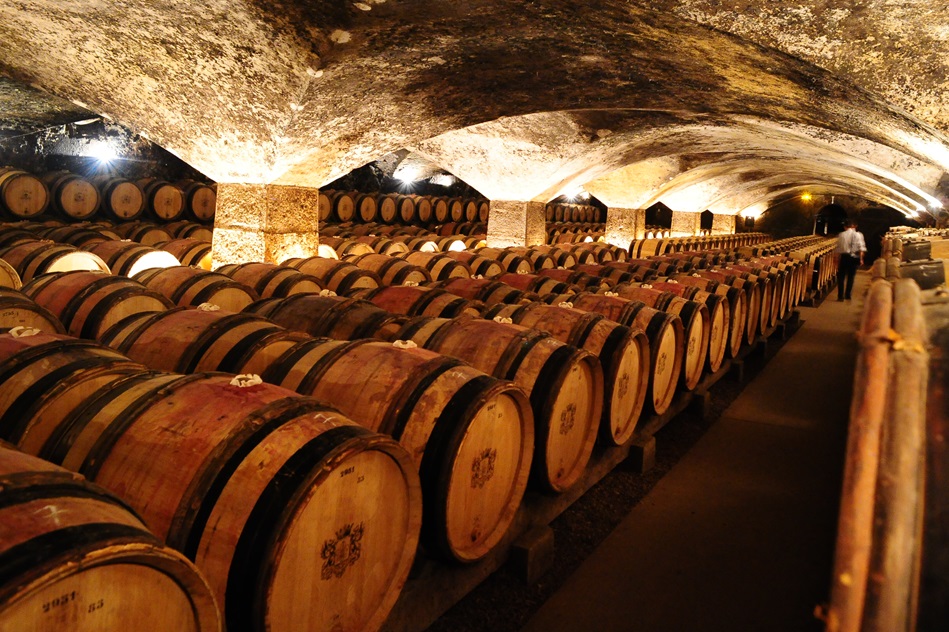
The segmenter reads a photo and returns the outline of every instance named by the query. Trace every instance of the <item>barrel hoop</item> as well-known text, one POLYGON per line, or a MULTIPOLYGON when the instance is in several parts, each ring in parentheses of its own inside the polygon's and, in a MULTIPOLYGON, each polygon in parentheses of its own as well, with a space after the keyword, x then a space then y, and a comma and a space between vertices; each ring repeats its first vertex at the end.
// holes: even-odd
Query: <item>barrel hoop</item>
MULTIPOLYGON (((217 320, 204 330, 191 344, 187 345, 186 353, 179 358, 174 371, 182 373, 192 373, 213 344, 219 341, 222 334, 235 327, 248 322, 259 322, 260 317, 253 314, 239 313, 233 313, 217 320)), ((243 341, 242 339, 238 344, 234 345, 225 357, 225 359, 233 357, 235 349, 240 353, 244 352, 243 348, 238 349, 243 341)), ((210 370, 228 370, 215 368, 210 370)), ((268 333, 274 329, 264 330, 268 333)), ((272 323, 270 327, 277 327, 272 323)), ((222 365, 227 365, 222 361, 222 365)))
POLYGON ((432 303, 450 293, 443 289, 439 288, 433 288, 426 292, 410 306, 408 314, 411 315, 421 315, 432 303))
POLYGON ((446 356, 439 356, 429 360, 415 369, 422 375, 421 379, 408 380, 391 400, 382 418, 384 423, 380 426, 379 432, 390 435, 397 440, 401 440, 402 434, 414 410, 414 405, 436 380, 450 369, 463 365, 462 361, 446 356))
POLYGON ((300 416, 316 412, 329 412, 336 415, 336 411, 323 405, 316 406, 311 398, 287 397, 270 402, 265 406, 250 411, 239 430, 229 433, 225 446, 216 449, 214 464, 206 464, 201 473, 191 482, 175 512, 166 540, 168 545, 179 550, 191 560, 195 560, 209 519, 217 503, 234 474, 250 453, 275 431, 288 422, 300 416))
POLYGON ((258 601, 256 593, 265 565, 269 563, 272 533, 283 517, 303 484, 330 454, 352 440, 369 436, 372 432, 359 426, 345 426, 330 430, 309 441, 290 457, 273 477, 256 501, 241 532, 235 547, 227 578, 224 605, 226 621, 233 625, 237 622, 249 622, 248 629, 266 629, 265 613, 254 607, 258 601))
MULTIPOLYGON (((179 377, 170 383, 163 382, 158 386, 149 390, 123 409, 120 417, 112 421, 97 439, 79 468, 79 472, 88 478, 95 480, 100 468, 115 445, 137 419, 144 410, 155 403, 156 397, 163 397, 169 394, 174 390, 192 382, 206 378, 206 374, 196 374, 179 377)), ((92 408, 96 412, 115 399, 101 397, 97 400, 105 400, 102 405, 96 405, 100 402, 93 402, 92 408)), ((87 423, 91 416, 84 416, 87 423)), ((114 391, 110 388, 109 395, 114 391)))
POLYGON ((28 541, 10 548, 0 555, 0 585, 10 585, 45 564, 58 559, 75 559, 79 551, 95 548, 102 543, 116 544, 117 541, 140 542, 144 539, 155 546, 160 546, 159 540, 144 530, 132 526, 109 523, 89 523, 55 530, 33 538, 28 541))
POLYGON ((606 319, 604 315, 593 312, 589 312, 579 319, 579 323, 583 326, 572 328, 566 344, 582 349, 589 336, 594 330, 597 324, 606 319))
POLYGON ((509 345, 502 355, 498 364, 498 368, 503 371, 502 379, 513 380, 521 364, 537 344, 543 339, 552 338, 549 334, 532 329, 528 329, 518 335, 521 340, 520 344, 513 348, 509 345))
MULTIPOLYGON (((400 329, 396 334, 396 340, 410 340, 425 326, 434 319, 433 317, 421 316, 411 320, 400 329)), ((440 330, 446 325, 450 324, 450 320, 444 323, 439 329, 440 330)), ((430 342, 426 342, 423 347, 428 348, 430 342)), ((429 341, 432 340, 430 336, 429 341)))
MULTIPOLYGON (((605 370, 612 365, 612 361, 613 357, 623 340, 632 332, 639 331, 624 325, 614 328, 606 338, 598 356, 601 363, 605 370)), ((582 345, 576 345, 574 346, 582 347, 582 345)))
POLYGON ((483 374, 467 382, 454 393, 436 420, 425 447, 419 467, 423 498, 427 500, 423 504, 422 527, 425 541, 434 541, 445 552, 450 552, 444 527, 444 515, 439 512, 444 510, 447 502, 446 494, 457 449, 467 432, 472 416, 468 411, 472 402, 478 399, 496 380, 490 376, 483 374))
MULTIPOLYGON (((224 279, 216 279, 199 291, 192 299, 191 304, 198 305, 202 303, 209 302, 214 293, 223 288, 232 287, 240 287, 244 285, 229 278, 224 279)), ((195 283, 204 278, 203 274, 193 277, 195 283)), ((178 295, 183 296, 184 292, 178 295)))
POLYGON ((269 270, 257 280, 253 287, 254 290, 260 295, 262 295, 262 291, 274 278, 280 274, 284 274, 288 268, 276 267, 269 270))
MULTIPOLYGON (((547 407, 554 400, 550 395, 556 385, 558 377, 563 369, 569 365, 569 360, 576 353, 576 349, 570 346, 563 346, 556 350, 547 360, 539 372, 530 392, 530 402, 537 422, 535 428, 535 445, 546 445, 550 429, 548 422, 543 424, 544 416, 538 413, 547 407)), ((546 450, 535 450, 534 462, 539 468, 538 472, 544 472, 546 468, 546 450)))
POLYGON ((387 312, 383 311, 359 323, 355 328, 351 334, 351 338, 375 338, 380 329, 387 323, 394 319, 394 315, 387 312))
POLYGON ((32 418, 31 409, 41 401, 44 394, 54 389, 57 384, 76 373, 107 365, 122 360, 108 356, 79 359, 49 372, 25 389, 8 408, 0 420, 0 437, 8 441, 15 443, 22 439, 32 418))
POLYGON ((237 373, 246 362, 251 355, 258 350, 260 344, 266 341, 271 336, 276 333, 284 333, 288 330, 281 328, 273 327, 271 328, 263 328, 252 332, 244 337, 230 348, 215 369, 210 369, 211 370, 237 373))
MULTIPOLYGON (((97 303, 90 311, 86 319, 80 332, 80 337, 88 339, 95 339, 93 332, 101 323, 105 314, 116 304, 127 297, 148 296, 162 302, 167 301, 166 297, 151 290, 135 286, 123 287, 119 290, 110 294, 107 298, 97 303)), ((166 312, 155 312, 161 314, 166 312)))
MULTIPOLYGON (((59 317, 62 324, 68 328, 75 315, 78 310, 89 296, 103 287, 115 281, 116 277, 109 275, 104 275, 103 278, 98 279, 89 284, 84 287, 71 298, 64 307, 59 317)), ((66 275, 73 275, 75 272, 67 272, 66 275)))
MULTIPOLYGON (((164 312, 156 312, 148 316, 137 325, 125 338, 117 347, 113 347, 121 353, 126 353, 153 322, 161 319, 169 314, 189 309, 182 306, 177 306, 164 312)), ((107 331, 114 329, 121 332, 122 326, 125 322, 141 317, 141 314, 133 314, 121 320, 107 331)), ((105 344, 112 346, 111 341, 108 336, 103 336, 105 344)))
MULTIPOLYGON (((285 278, 280 281, 277 285, 270 293, 271 296, 282 297, 287 296, 289 291, 297 285, 304 278, 304 274, 297 271, 297 274, 285 273, 285 278)), ((261 295, 264 288, 262 288, 257 290, 261 295)), ((291 270, 291 268, 285 268, 291 270)))

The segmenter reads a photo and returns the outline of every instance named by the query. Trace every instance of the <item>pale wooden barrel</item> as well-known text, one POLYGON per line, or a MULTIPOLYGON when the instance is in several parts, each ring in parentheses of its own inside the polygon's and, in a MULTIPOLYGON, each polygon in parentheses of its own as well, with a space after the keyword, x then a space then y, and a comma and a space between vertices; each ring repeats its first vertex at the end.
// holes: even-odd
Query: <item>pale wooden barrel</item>
POLYGON ((339 294, 347 294, 350 290, 380 287, 383 281, 374 272, 360 268, 350 263, 324 257, 311 257, 299 259, 291 259, 280 264, 294 268, 317 278, 323 287, 339 294))
POLYGON ((654 289, 671 292, 682 298, 699 302, 705 305, 709 315, 708 327, 709 331, 708 351, 706 361, 706 369, 711 373, 716 373, 722 366, 728 345, 728 339, 731 326, 731 312, 726 297, 711 293, 692 286, 679 283, 675 281, 655 282, 651 284, 654 289))
POLYGON ((497 305, 485 311, 484 316, 491 319, 506 318, 519 325, 548 332, 562 342, 589 351, 599 359, 604 375, 604 404, 599 436, 607 445, 623 445, 632 438, 643 409, 648 388, 650 359, 648 340, 643 332, 609 320, 602 315, 543 303, 534 303, 525 305, 497 305))
POLYGON ((143 189, 145 200, 145 209, 151 216, 163 222, 175 221, 184 217, 186 211, 184 194, 176 184, 157 178, 141 178, 136 182, 143 189))
POLYGON ((506 272, 527 274, 533 272, 533 267, 530 261, 524 257, 510 251, 502 249, 486 247, 476 249, 475 254, 495 260, 499 262, 501 266, 506 272))
POLYGON ((269 335, 285 329, 263 317, 247 313, 211 312, 180 307, 160 312, 145 313, 125 319, 102 335, 98 341, 153 369, 182 373, 193 373, 205 371, 220 371, 238 373, 244 364, 255 354, 259 347, 267 344, 269 335))
POLYGON ((193 560, 208 581, 224 613, 227 628, 295 632, 303 630, 375 630, 381 626, 407 578, 416 547, 421 520, 421 493, 418 475, 408 453, 393 438, 370 431, 318 401, 277 386, 238 379, 229 374, 197 374, 145 373, 92 393, 58 424, 61 430, 48 437, 39 450, 44 456, 123 496, 161 539, 193 560))
POLYGON ((454 278, 446 281, 432 283, 429 287, 435 287, 446 290, 469 300, 480 301, 489 306, 499 303, 518 304, 533 302, 540 300, 540 295, 520 290, 500 281, 490 279, 470 278, 454 278))
POLYGON ((650 364, 649 393, 646 400, 647 409, 660 415, 670 408, 681 375, 684 352, 684 330, 681 319, 677 316, 649 307, 644 303, 606 295, 583 293, 574 296, 566 306, 602 314, 612 321, 642 330, 649 340, 650 364))
POLYGON ((748 304, 748 298, 746 293, 739 289, 726 284, 702 277, 696 274, 689 275, 677 275, 668 279, 678 284, 693 288, 701 292, 711 293, 724 299, 728 308, 729 316, 726 349, 727 355, 732 358, 737 358, 746 339, 748 304))
POLYGON ((125 318, 135 314, 166 311, 174 306, 169 299, 128 278, 112 275, 97 271, 75 271, 41 276, 24 286, 23 293, 55 316, 70 335, 78 338, 97 339, 111 327, 125 318))
POLYGON ((180 238, 165 242, 161 242, 155 245, 159 249, 169 253, 182 265, 196 267, 206 270, 211 270, 212 265, 211 242, 194 238, 180 238))
POLYGON ((153 268, 136 274, 133 279, 171 300, 175 305, 196 307, 206 303, 216 306, 226 311, 238 312, 259 298, 253 289, 222 274, 185 266, 163 268, 153 268))
POLYGON ((708 309, 703 303, 681 298, 672 292, 658 290, 647 284, 617 284, 610 292, 628 300, 640 301, 656 309, 677 315, 682 321, 684 332, 682 371, 680 378, 683 389, 694 390, 702 377, 708 355, 710 335, 710 318, 708 309))
POLYGON ((161 226, 146 222, 129 222, 115 225, 115 230, 122 238, 137 242, 147 246, 154 246, 159 243, 163 243, 171 240, 175 238, 174 234, 165 226, 161 226))
POLYGON ((505 269, 500 262, 494 259, 482 256, 469 251, 448 251, 443 254, 465 264, 472 270, 472 276, 480 276, 486 278, 494 278, 504 273, 505 269))
POLYGON ((144 631, 219 632, 222 623, 209 585, 190 561, 180 554, 164 546, 127 504, 116 496, 80 476, 35 457, 0 446, 0 555, 4 570, 0 584, 0 629, 19 632, 42 632, 67 629, 71 632, 144 631))
POLYGON ((9 167, 0 169, 0 208, 18 219, 30 219, 40 215, 45 211, 50 201, 50 197, 48 189, 41 179, 25 171, 9 167))
POLYGON ((248 323, 235 321, 235 315, 203 314, 203 329, 192 315, 182 324, 181 313, 165 315, 146 332, 152 343, 168 345, 166 354, 148 352, 146 344, 134 345, 126 351, 137 360, 179 364, 205 350, 208 337, 233 341, 230 370, 245 372, 252 365, 264 380, 325 401, 375 431, 391 435, 407 449, 420 473, 425 511, 422 525, 423 543, 429 552, 453 561, 473 562, 487 555, 505 537, 527 484, 533 445, 533 419, 527 395, 512 383, 495 379, 446 356, 420 349, 403 349, 392 344, 365 339, 349 342, 315 338, 294 344, 279 356, 265 349, 266 361, 245 342, 260 340, 259 330, 242 334, 231 329, 247 328, 248 323), (161 323, 162 336, 152 331, 161 323))
POLYGON ((112 239, 113 238, 100 231, 87 226, 73 225, 65 225, 37 231, 37 235, 42 239, 50 240, 59 243, 72 245, 83 249, 92 244, 112 239))
POLYGON ((96 270, 110 272, 109 267, 102 259, 93 253, 79 249, 73 246, 46 241, 23 242, 0 251, 0 257, 15 269, 24 283, 40 275, 52 272, 62 272, 76 270, 96 270))
POLYGON ((16 269, 4 260, 0 258, 0 288, 4 288, 18 290, 22 287, 22 281, 19 274, 16 269))
POLYGON ((215 272, 226 275, 233 279, 254 289, 261 298, 285 297, 301 293, 319 293, 323 288, 319 280, 315 277, 293 268, 266 263, 254 262, 239 264, 228 264, 218 267, 215 272))
POLYGON ((66 171, 58 171, 44 174, 43 179, 49 189, 51 201, 51 206, 55 212, 69 220, 85 220, 95 215, 100 206, 101 200, 100 192, 92 182, 76 174, 66 171))
POLYGON ((216 208, 216 190, 212 185, 192 180, 184 180, 176 183, 184 197, 185 214, 188 218, 198 222, 207 223, 214 219, 216 208))
POLYGON ((530 393, 535 422, 535 445, 531 478, 539 488, 562 493, 578 481, 589 462, 603 408, 603 374, 596 357, 585 351, 562 343, 549 334, 533 329, 481 319, 462 317, 453 319, 432 319, 439 325, 422 329, 408 324, 399 335, 427 349, 463 360, 480 370, 501 379, 512 380, 530 393))
POLYGON ((145 210, 145 198, 144 193, 137 183, 123 178, 106 176, 100 176, 92 180, 99 187, 101 198, 101 209, 107 217, 117 221, 129 221, 136 220, 141 217, 145 210))
POLYGON ((127 240, 106 240, 87 245, 85 249, 100 257, 108 266, 112 274, 119 276, 133 277, 140 272, 155 268, 164 268, 180 266, 184 264, 172 253, 164 250, 127 240))

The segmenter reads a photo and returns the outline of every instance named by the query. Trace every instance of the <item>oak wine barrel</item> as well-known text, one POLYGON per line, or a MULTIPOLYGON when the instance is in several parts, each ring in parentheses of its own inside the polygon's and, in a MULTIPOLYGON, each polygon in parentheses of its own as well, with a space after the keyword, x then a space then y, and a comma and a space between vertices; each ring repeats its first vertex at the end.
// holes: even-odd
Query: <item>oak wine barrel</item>
POLYGON ((145 194, 137 183, 120 177, 104 176, 96 176, 92 181, 99 187, 101 198, 101 209, 107 217, 116 221, 126 222, 139 219, 145 211, 145 194))
POLYGON ((185 216, 192 220, 202 223, 208 223, 214 220, 216 208, 216 190, 212 185, 192 180, 183 180, 176 183, 184 198, 185 216))
POLYGON ((280 387, 228 374, 183 375, 145 372, 89 394, 43 443, 39 454, 122 496, 144 519, 156 535, 194 561, 208 581, 223 612, 228 630, 285 631, 379 628, 395 601, 410 570, 421 522, 421 496, 418 476, 407 452, 395 440, 362 427, 324 404, 280 387))
POLYGON ((311 275, 318 279, 323 287, 339 294, 345 294, 354 289, 374 288, 383 285, 382 280, 373 272, 344 261, 319 256, 315 257, 290 259, 281 263, 281 264, 311 275))
POLYGON ((644 332, 611 321, 599 314, 539 303, 516 306, 499 304, 485 311, 484 316, 489 319, 506 318, 515 324, 544 331, 566 344, 587 350, 599 359, 604 375, 604 406, 599 435, 605 444, 612 445, 623 445, 632 437, 644 406, 649 376, 649 344, 644 332))
POLYGON ((200 268, 204 270, 211 270, 212 264, 212 242, 194 238, 178 238, 170 241, 156 244, 156 248, 169 253, 182 265, 200 268))
POLYGON ((152 268, 138 273, 132 279, 152 290, 164 296, 176 305, 196 307, 206 303, 212 304, 226 311, 238 312, 259 298, 256 292, 245 284, 238 282, 223 274, 185 266, 163 268, 152 268))
POLYGON ((293 268, 267 263, 249 262, 240 264, 226 264, 217 268, 215 272, 226 275, 235 280, 254 289, 260 298, 285 297, 301 293, 319 293, 323 288, 317 278, 293 268))
POLYGON ((288 329, 305 332, 313 336, 322 336, 345 340, 364 338, 377 338, 383 340, 393 340, 406 317, 383 310, 366 300, 337 296, 328 296, 312 294, 298 294, 284 298, 263 299, 247 306, 243 311, 266 318, 288 329))
POLYGON ((108 274, 98 271, 74 271, 40 276, 24 286, 22 293, 55 316, 70 335, 78 338, 97 339, 113 325, 125 318, 135 314, 165 311, 173 307, 172 301, 129 278, 108 274))
POLYGON ((100 257, 107 265, 112 274, 119 276, 133 277, 140 272, 154 268, 165 268, 183 265, 175 255, 167 251, 128 240, 105 240, 93 244, 87 245, 85 249, 100 257))
POLYGON ((73 246, 46 241, 37 241, 33 242, 25 242, 0 250, 0 257, 14 268, 24 283, 46 273, 76 270, 96 270, 109 272, 109 268, 105 261, 93 253, 79 249, 73 246))
POLYGON ((361 290, 351 293, 351 297, 369 301, 381 309, 392 313, 413 316, 428 316, 444 318, 450 318, 467 314, 473 316, 479 316, 481 303, 466 299, 439 288, 416 286, 388 286, 380 288, 361 290))
POLYGON ((85 220, 95 215, 99 208, 101 200, 99 190, 92 182, 76 174, 66 171, 47 172, 42 178, 49 190, 52 209, 58 214, 68 220, 85 220))
POLYGON ((50 196, 48 189, 41 179, 28 172, 10 167, 0 168, 0 209, 18 219, 31 219, 42 214, 49 204, 50 196))
POLYGON ((470 317, 450 319, 426 319, 434 327, 420 328, 411 320, 398 335, 398 339, 410 340, 427 349, 459 359, 494 377, 513 381, 529 392, 535 423, 535 445, 531 477, 534 484, 549 491, 563 492, 578 481, 590 459, 603 408, 603 372, 596 357, 590 353, 562 343, 549 334, 535 329, 470 317))
POLYGON ((49 333, 65 333, 66 329, 57 316, 45 307, 40 305, 27 295, 19 291, 7 288, 0 288, 0 330, 12 330, 19 327, 49 333))
POLYGON ((0 446, 0 554, 4 570, 0 584, 0 629, 21 632, 67 630, 71 632, 142 631, 220 632, 221 620, 210 588, 195 566, 179 553, 165 546, 122 499, 80 476, 45 461, 10 448, 0 446))
POLYGON ((164 222, 176 221, 184 217, 186 211, 184 194, 176 184, 157 178, 149 177, 140 179, 136 182, 143 190, 145 201, 145 209, 148 214, 157 219, 164 222))

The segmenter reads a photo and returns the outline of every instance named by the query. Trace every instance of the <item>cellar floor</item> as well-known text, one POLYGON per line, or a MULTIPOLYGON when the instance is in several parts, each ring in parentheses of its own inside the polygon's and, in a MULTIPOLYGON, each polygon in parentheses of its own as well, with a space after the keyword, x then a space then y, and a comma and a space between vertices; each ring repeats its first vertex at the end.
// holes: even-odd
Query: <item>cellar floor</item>
POLYGON ((859 273, 852 302, 837 302, 835 291, 817 308, 799 307, 804 324, 746 386, 717 420, 526 623, 522 632, 590 631, 791 631, 822 630, 822 624, 814 616, 814 608, 828 599, 856 344, 855 337, 869 275, 859 273))

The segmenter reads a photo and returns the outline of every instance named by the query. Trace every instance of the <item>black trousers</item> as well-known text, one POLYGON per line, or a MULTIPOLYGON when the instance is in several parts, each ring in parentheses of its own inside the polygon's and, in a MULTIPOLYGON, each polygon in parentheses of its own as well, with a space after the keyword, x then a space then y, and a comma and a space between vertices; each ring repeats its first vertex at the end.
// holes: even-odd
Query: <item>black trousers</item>
POLYGON ((838 286, 838 299, 850 299, 856 273, 859 266, 859 258, 851 256, 847 254, 841 254, 839 264, 837 276, 838 286))

